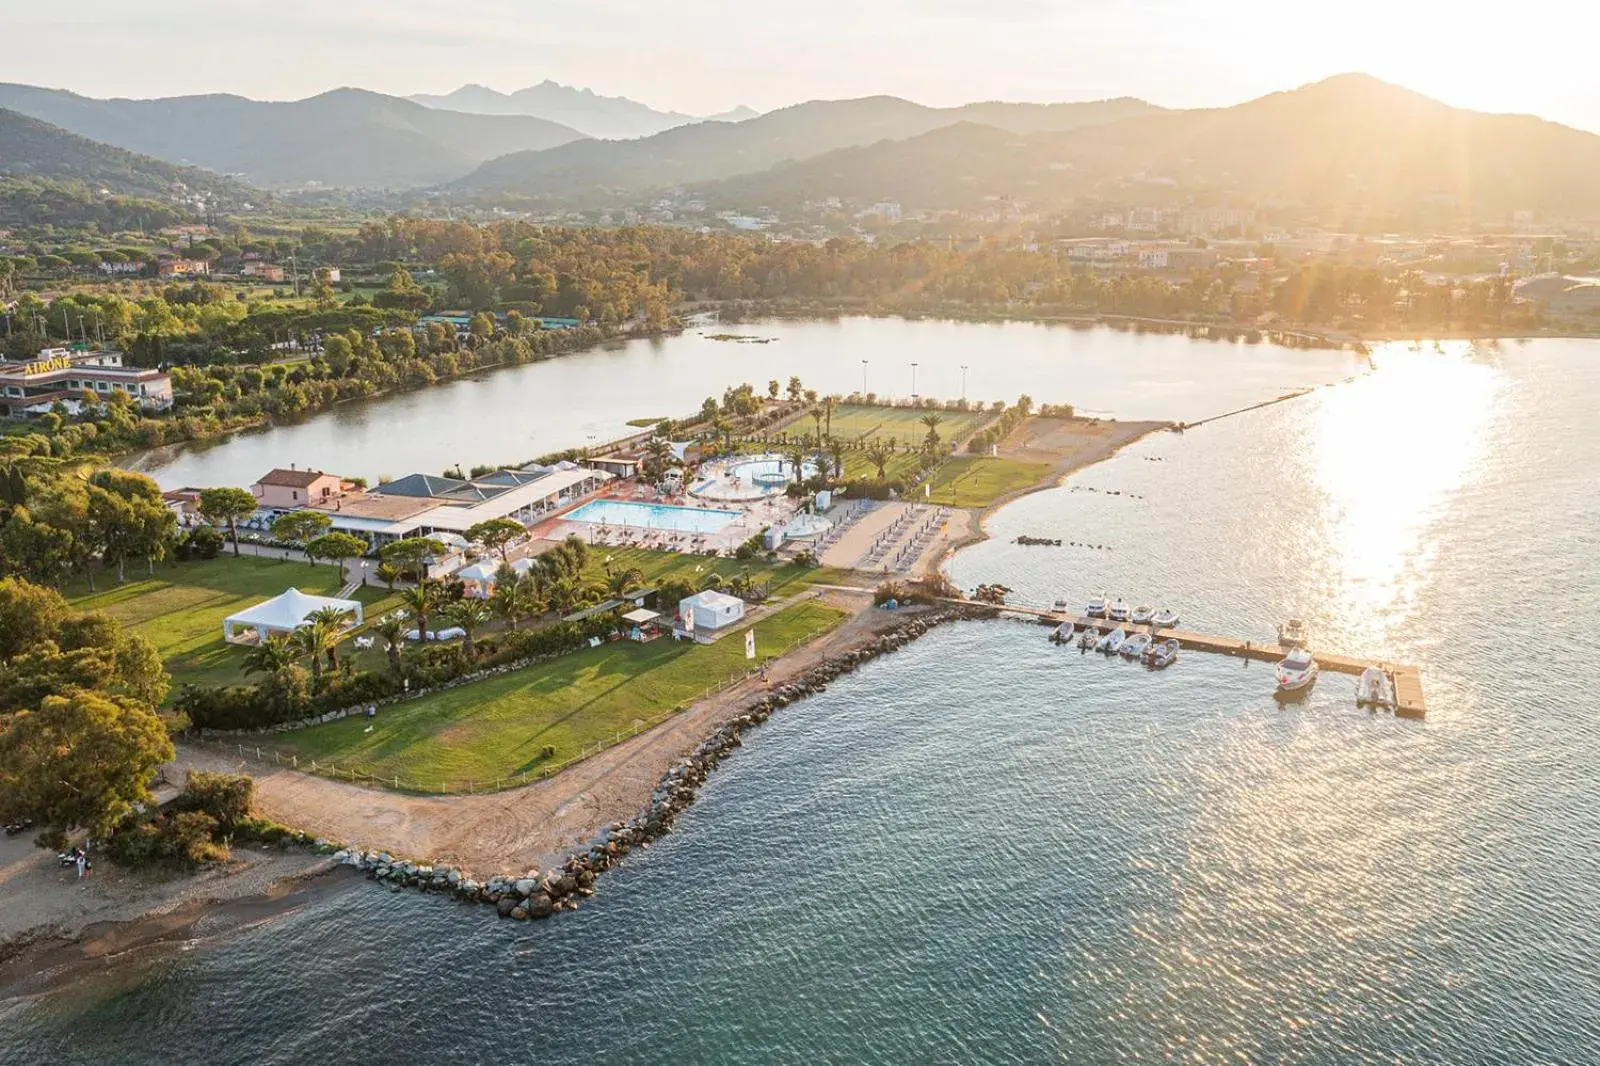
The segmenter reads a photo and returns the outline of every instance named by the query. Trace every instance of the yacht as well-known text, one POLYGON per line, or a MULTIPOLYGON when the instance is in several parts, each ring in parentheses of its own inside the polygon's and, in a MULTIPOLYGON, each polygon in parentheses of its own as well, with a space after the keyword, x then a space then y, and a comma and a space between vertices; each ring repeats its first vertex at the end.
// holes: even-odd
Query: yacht
POLYGON ((1392 709, 1395 704, 1393 686, 1388 676, 1379 668, 1374 666, 1365 669, 1358 680, 1357 701, 1358 706, 1367 706, 1388 709, 1392 709))
POLYGON ((1285 648, 1306 648, 1308 639, 1305 623, 1297 618, 1292 618, 1278 627, 1278 643, 1285 648))
POLYGON ((1179 651, 1178 640, 1170 638, 1157 644, 1153 644, 1145 653, 1144 662, 1153 669, 1164 669, 1177 659, 1179 651))
POLYGON ((1155 613, 1154 608, 1148 605, 1138 605, 1133 608, 1131 615, 1131 621, 1137 625, 1147 625, 1151 623, 1155 613))
POLYGON ((1319 668, 1311 653, 1302 647, 1292 649, 1276 667, 1277 695, 1285 697, 1302 695, 1310 690, 1318 675, 1319 668))
POLYGON ((1138 632, 1132 634, 1124 640, 1119 649, 1120 654, 1126 658, 1135 659, 1140 657, 1151 644, 1152 638, 1148 633, 1138 632))
POLYGON ((1096 627, 1091 625, 1086 627, 1082 632, 1078 640, 1079 647, 1083 649, 1089 649, 1097 646, 1101 635, 1100 630, 1096 627))
POLYGON ((1117 652, 1126 637, 1125 631, 1119 628, 1112 630, 1100 639, 1096 646, 1097 650, 1109 654, 1117 652))
POLYGON ((1179 623, 1179 616, 1174 612, 1162 606, 1154 615, 1151 620, 1151 624, 1158 628, 1176 627, 1179 623))
POLYGON ((1111 605, 1107 610, 1107 617, 1111 620, 1117 622, 1125 622, 1129 620, 1129 609, 1123 600, 1119 598, 1117 602, 1111 605))
POLYGON ((1093 618, 1102 618, 1106 616, 1107 610, 1107 598, 1103 592, 1097 594, 1090 599, 1086 608, 1086 614, 1093 618))
POLYGON ((1070 609, 1068 601, 1064 598, 1059 598, 1054 602, 1053 609, 1055 613, 1062 614, 1067 613, 1070 609))

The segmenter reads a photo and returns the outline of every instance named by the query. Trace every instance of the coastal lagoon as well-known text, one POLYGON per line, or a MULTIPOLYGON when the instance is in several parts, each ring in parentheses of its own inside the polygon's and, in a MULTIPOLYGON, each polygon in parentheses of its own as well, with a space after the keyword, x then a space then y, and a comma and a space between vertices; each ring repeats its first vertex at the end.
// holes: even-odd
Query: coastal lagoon
MULTIPOLYGON (((490 910, 354 881, 258 927, 181 951, 159 950, 30 1001, 0 1004, 0 1062, 276 1063, 363 1058, 444 1063, 1101 1062, 1483 1063, 1588 1062, 1600 1055, 1600 923, 1593 897, 1600 880, 1600 726, 1591 701, 1600 674, 1579 638, 1599 610, 1600 343, 1539 340, 1525 345, 1380 348, 1371 375, 1181 434, 1159 434, 991 516, 991 539, 952 560, 960 582, 1004 581, 1025 601, 1082 600, 1096 590, 1173 606, 1193 628, 1263 638, 1288 613, 1307 617, 1317 646, 1420 663, 1431 712, 1421 723, 1355 709, 1353 679, 1325 674, 1305 704, 1277 707, 1265 666, 1187 652, 1165 673, 1048 644, 1045 628, 1009 621, 949 625, 780 712, 715 773, 671 834, 601 877, 598 896, 576 913, 529 925, 498 921, 490 910), (1020 532, 1098 546, 1042 548, 1009 543, 1020 532)), ((1129 413, 1194 419, 1202 412, 1138 409, 1129 413)))
POLYGON ((914 389, 924 395, 951 400, 964 394, 975 399, 1012 401, 1025 392, 1041 403, 1071 403, 1082 413, 1130 419, 1158 418, 1190 421, 1299 388, 1338 380, 1364 369, 1365 361, 1351 352, 1190 340, 1180 335, 1032 323, 991 324, 858 317, 824 321, 771 321, 694 328, 675 336, 627 341, 520 367, 490 371, 428 389, 347 404, 304 420, 205 445, 158 449, 129 461, 167 487, 249 484, 272 467, 294 464, 367 478, 516 462, 568 448, 592 445, 634 432, 628 420, 685 416, 728 387, 749 382, 758 390, 794 375, 818 392, 846 394, 866 388, 882 396, 908 397, 914 389), (720 332, 772 339, 762 344, 712 340, 720 332))

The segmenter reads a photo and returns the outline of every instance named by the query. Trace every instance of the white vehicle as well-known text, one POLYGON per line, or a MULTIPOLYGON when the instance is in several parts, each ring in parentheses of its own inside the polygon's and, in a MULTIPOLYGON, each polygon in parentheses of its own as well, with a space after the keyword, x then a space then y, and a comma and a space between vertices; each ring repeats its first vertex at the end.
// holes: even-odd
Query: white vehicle
POLYGON ((1109 654, 1117 652, 1126 638, 1126 632, 1117 627, 1100 639, 1096 646, 1099 651, 1109 654))
POLYGON ((1295 648, 1276 666, 1277 694, 1281 696, 1294 696, 1307 693, 1316 680, 1319 670, 1318 665, 1309 651, 1303 648, 1295 648))
POLYGON ((1393 686, 1388 676, 1380 668, 1373 666, 1363 671, 1358 681, 1357 692, 1357 706, 1367 706, 1388 709, 1393 709, 1395 703, 1393 686))
POLYGON ((1138 605, 1133 608, 1131 615, 1131 621, 1137 625, 1147 625, 1151 623, 1155 613, 1154 608, 1149 605, 1138 605))
POLYGON ((1106 616, 1107 608, 1107 598, 1103 592, 1097 594, 1090 599, 1086 608, 1086 613, 1089 617, 1102 618, 1106 616))
POLYGON ((1119 649, 1119 653, 1126 658, 1135 659, 1140 657, 1151 644, 1152 638, 1148 633, 1140 632, 1132 634, 1124 640, 1119 649))
POLYGON ((1179 623, 1179 616, 1174 612, 1164 607, 1155 613, 1151 620, 1151 624, 1158 628, 1176 627, 1179 623))

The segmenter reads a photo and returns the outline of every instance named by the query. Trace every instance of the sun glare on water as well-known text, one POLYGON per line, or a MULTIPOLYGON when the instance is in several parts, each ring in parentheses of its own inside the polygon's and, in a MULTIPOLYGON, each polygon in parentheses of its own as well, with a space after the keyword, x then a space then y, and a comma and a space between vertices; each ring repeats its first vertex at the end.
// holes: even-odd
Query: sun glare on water
POLYGON ((1313 477, 1323 496, 1324 526, 1333 557, 1338 629, 1380 642, 1390 629, 1408 616, 1435 560, 1437 542, 1427 532, 1450 497, 1469 483, 1484 454, 1497 393, 1503 386, 1503 375, 1492 359, 1481 357, 1469 342, 1450 342, 1417 350, 1401 343, 1379 347, 1373 354, 1375 372, 1325 393, 1313 430, 1313 477))

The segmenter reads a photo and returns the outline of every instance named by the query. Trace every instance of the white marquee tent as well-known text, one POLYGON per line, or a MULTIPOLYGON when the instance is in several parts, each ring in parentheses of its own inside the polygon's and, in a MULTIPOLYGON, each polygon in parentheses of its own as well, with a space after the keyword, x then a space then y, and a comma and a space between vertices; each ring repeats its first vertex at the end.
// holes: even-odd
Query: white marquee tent
POLYGON ((360 625, 364 619, 362 604, 355 600, 301 593, 298 589, 291 587, 279 596, 255 605, 226 618, 223 624, 225 640, 234 643, 255 643, 267 635, 291 633, 305 623, 311 614, 322 608, 331 607, 348 612, 352 617, 351 625, 360 625))

